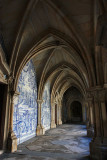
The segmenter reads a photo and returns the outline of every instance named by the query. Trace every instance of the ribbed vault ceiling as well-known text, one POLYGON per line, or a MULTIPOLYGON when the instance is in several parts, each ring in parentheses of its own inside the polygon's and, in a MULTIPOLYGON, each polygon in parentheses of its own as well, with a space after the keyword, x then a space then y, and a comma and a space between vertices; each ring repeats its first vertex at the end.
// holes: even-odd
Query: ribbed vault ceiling
POLYGON ((46 82, 49 80, 51 85, 51 90, 54 95, 57 90, 63 95, 66 90, 72 86, 76 86, 84 95, 88 87, 92 86, 95 82, 94 65, 94 56, 92 51, 94 44, 94 36, 96 25, 93 21, 93 17, 97 16, 98 12, 96 8, 96 4, 92 1, 88 0, 51 0, 31 0, 33 1, 25 0, 1 0, 1 9, 0 13, 1 17, 1 32, 3 36, 4 41, 7 53, 7 60, 11 69, 13 73, 14 77, 16 77, 16 83, 22 69, 27 62, 32 58, 36 70, 39 93, 42 93, 46 82))

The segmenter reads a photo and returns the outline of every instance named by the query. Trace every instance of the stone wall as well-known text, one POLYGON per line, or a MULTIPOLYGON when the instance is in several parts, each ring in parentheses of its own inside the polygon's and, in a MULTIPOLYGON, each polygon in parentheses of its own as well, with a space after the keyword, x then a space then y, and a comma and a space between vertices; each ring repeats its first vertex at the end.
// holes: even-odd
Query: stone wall
POLYGON ((45 129, 46 130, 50 129, 51 117, 51 103, 50 99, 51 101, 50 96, 50 83, 48 82, 45 86, 43 96, 43 98, 42 111, 41 116, 42 124, 45 129))
POLYGON ((18 85, 17 90, 20 94, 18 98, 15 102, 14 108, 13 125, 13 129, 18 139, 18 144, 23 142, 23 141, 27 140, 36 135, 37 119, 37 101, 36 103, 37 97, 37 91, 36 76, 34 68, 32 61, 31 61, 27 63, 27 64, 23 69, 20 76, 18 85))

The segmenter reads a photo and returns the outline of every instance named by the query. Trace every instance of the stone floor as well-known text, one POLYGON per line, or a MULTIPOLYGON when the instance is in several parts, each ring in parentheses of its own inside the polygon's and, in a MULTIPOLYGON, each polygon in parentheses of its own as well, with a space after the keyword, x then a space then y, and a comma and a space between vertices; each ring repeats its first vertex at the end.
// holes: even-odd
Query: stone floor
POLYGON ((73 125, 65 124, 60 126, 59 126, 55 129, 48 130, 44 136, 39 136, 25 142, 19 145, 18 148, 17 152, 15 152, 11 154, 6 153, 0 156, 0 160, 89 160, 89 142, 92 140, 86 136, 86 126, 84 125, 73 125))

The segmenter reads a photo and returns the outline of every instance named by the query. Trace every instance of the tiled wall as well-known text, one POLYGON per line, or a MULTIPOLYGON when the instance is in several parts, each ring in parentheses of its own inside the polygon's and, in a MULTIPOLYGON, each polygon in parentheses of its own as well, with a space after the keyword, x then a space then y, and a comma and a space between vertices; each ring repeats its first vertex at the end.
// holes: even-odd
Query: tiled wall
POLYGON ((51 103, 50 99, 51 101, 50 96, 50 83, 48 82, 45 86, 43 96, 44 103, 43 101, 42 106, 42 110, 41 114, 42 124, 45 129, 46 130, 50 129, 51 117, 51 103))
POLYGON ((14 110, 13 125, 13 129, 18 139, 18 143, 20 143, 31 138, 32 137, 36 135, 37 119, 37 101, 36 103, 37 97, 37 91, 36 76, 34 68, 32 61, 31 61, 27 63, 27 64, 23 69, 21 73, 17 89, 20 94, 18 98, 18 99, 15 100, 14 110))

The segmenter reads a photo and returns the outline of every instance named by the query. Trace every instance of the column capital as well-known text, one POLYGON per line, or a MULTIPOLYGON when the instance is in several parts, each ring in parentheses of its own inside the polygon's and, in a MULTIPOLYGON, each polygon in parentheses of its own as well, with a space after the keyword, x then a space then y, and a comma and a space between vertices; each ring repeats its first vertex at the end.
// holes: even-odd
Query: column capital
POLYGON ((16 97, 20 95, 21 94, 17 91, 13 90, 10 91, 11 96, 16 97))
POLYGON ((44 103, 43 102, 42 98, 41 100, 37 99, 37 103, 40 104, 44 103))
POLYGON ((104 89, 100 89, 102 90, 96 90, 94 93, 94 101, 101 101, 99 102, 103 101, 104 103, 105 99, 105 95, 106 91, 105 93, 106 90, 104 89))
POLYGON ((14 101, 16 100, 16 97, 17 99, 20 94, 18 91, 10 91, 11 96, 11 100, 14 101))
POLYGON ((100 86, 96 86, 94 87, 89 89, 89 91, 87 93, 87 99, 91 100, 89 99, 92 98, 93 98, 95 102, 96 101, 105 101, 105 94, 107 91, 106 89, 100 86))
POLYGON ((89 97, 88 99, 87 97, 87 102, 92 102, 93 98, 94 97, 89 97))

